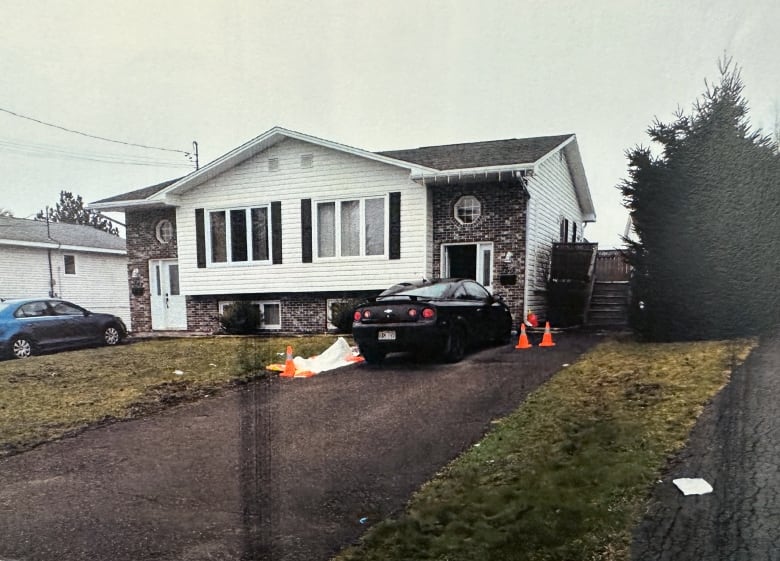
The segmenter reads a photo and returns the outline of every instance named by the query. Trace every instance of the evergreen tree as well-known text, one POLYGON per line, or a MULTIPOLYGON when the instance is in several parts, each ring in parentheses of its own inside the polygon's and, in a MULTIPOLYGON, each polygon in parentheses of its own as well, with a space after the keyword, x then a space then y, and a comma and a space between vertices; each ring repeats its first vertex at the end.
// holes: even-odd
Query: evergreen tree
MULTIPOLYGON (((60 191, 60 199, 54 208, 48 207, 48 220, 51 222, 58 222, 90 226, 100 230, 105 231, 113 235, 119 235, 119 231, 110 220, 97 212, 84 208, 84 202, 80 195, 74 196, 70 191, 60 191)), ((36 216, 36 220, 43 221, 47 220, 47 215, 46 210, 40 210, 36 216)))
POLYGON ((720 62, 720 84, 713 86, 705 82, 706 91, 688 116, 678 111, 673 122, 666 124, 656 120, 647 132, 661 152, 656 156, 650 148, 640 146, 628 152, 629 177, 620 184, 626 207, 630 210, 639 241, 629 244, 630 258, 635 268, 633 291, 636 301, 643 301, 643 309, 633 308, 632 322, 639 331, 653 339, 689 339, 726 337, 760 332, 779 322, 778 283, 780 276, 780 161, 771 138, 751 129, 739 69, 726 59, 720 62))

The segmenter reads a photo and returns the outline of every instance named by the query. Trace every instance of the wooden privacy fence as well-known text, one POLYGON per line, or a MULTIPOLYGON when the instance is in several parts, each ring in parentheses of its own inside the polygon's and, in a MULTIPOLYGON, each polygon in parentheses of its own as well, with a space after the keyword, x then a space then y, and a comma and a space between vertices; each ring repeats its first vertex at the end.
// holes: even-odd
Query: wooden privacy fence
POLYGON ((614 250, 599 250, 597 255, 595 271, 595 276, 597 281, 629 281, 631 268, 624 255, 623 250, 614 250))

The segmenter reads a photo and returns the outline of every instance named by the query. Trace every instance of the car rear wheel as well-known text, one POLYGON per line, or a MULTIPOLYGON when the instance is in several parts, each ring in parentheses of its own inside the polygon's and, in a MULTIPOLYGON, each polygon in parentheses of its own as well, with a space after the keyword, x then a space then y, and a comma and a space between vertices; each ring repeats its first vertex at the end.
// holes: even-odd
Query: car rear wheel
POLYGON ((13 341, 11 347, 12 355, 16 358, 21 359, 30 357, 33 353, 33 345, 31 341, 25 337, 16 337, 13 341))
POLYGON ((120 331, 114 326, 110 326, 105 329, 104 334, 104 338, 105 344, 110 346, 118 344, 121 339, 120 331))
POLYGON ((386 356, 386 352, 374 348, 368 347, 366 348, 360 348, 361 355, 362 355, 367 363, 372 364, 378 364, 382 362, 386 356))
POLYGON ((466 343, 464 333, 462 329, 455 327, 449 333, 443 355, 444 361, 451 363, 456 363, 463 359, 465 355, 465 347, 466 343))

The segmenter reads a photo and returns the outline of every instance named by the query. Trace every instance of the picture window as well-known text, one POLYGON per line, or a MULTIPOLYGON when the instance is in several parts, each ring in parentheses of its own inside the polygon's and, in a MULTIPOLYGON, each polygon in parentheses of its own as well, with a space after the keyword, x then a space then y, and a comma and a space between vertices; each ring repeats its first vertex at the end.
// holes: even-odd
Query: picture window
POLYGON ((381 256, 385 254, 387 235, 386 201, 384 197, 320 202, 316 206, 316 222, 317 256, 321 258, 364 256, 381 256))
POLYGON ((208 213, 207 235, 208 253, 211 263, 267 262, 270 258, 270 206, 261 206, 257 207, 212 211, 208 213))

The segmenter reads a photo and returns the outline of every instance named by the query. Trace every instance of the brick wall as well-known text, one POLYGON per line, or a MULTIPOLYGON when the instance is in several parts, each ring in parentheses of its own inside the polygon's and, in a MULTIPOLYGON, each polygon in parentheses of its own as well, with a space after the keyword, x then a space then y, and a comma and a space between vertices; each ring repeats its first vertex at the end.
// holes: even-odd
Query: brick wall
POLYGON ((177 258, 176 223, 175 209, 151 209, 130 211, 126 212, 126 226, 129 289, 130 293, 131 331, 136 332, 146 332, 151 331, 151 315, 149 269, 148 263, 150 259, 160 259, 177 258), (158 223, 164 219, 170 220, 174 227, 174 239, 167 243, 160 242, 156 236, 156 228, 158 223), (131 278, 134 269, 138 270, 143 291, 141 294, 134 294, 131 285, 131 278))
POLYGON ((297 333, 324 333, 328 331, 327 312, 327 300, 332 299, 357 300, 377 295, 377 291, 350 291, 333 293, 329 292, 270 294, 249 294, 227 295, 187 296, 187 314, 188 330, 206 333, 216 332, 219 328, 219 302, 241 300, 268 301, 279 301, 281 305, 281 330, 267 330, 270 334, 282 332, 297 333))
POLYGON ((432 186, 433 196, 433 271, 437 277, 441 269, 441 244, 471 242, 493 242, 493 293, 502 296, 510 309, 516 322, 522 317, 523 307, 525 273, 525 246, 527 195, 519 184, 511 183, 473 183, 456 185, 432 186), (481 202, 481 216, 472 224, 461 224, 454 216, 454 204, 463 195, 473 195, 481 202), (516 285, 501 285, 500 278, 501 273, 512 273, 516 275, 516 285), (512 265, 505 264, 503 260, 508 251, 513 253, 512 265))

